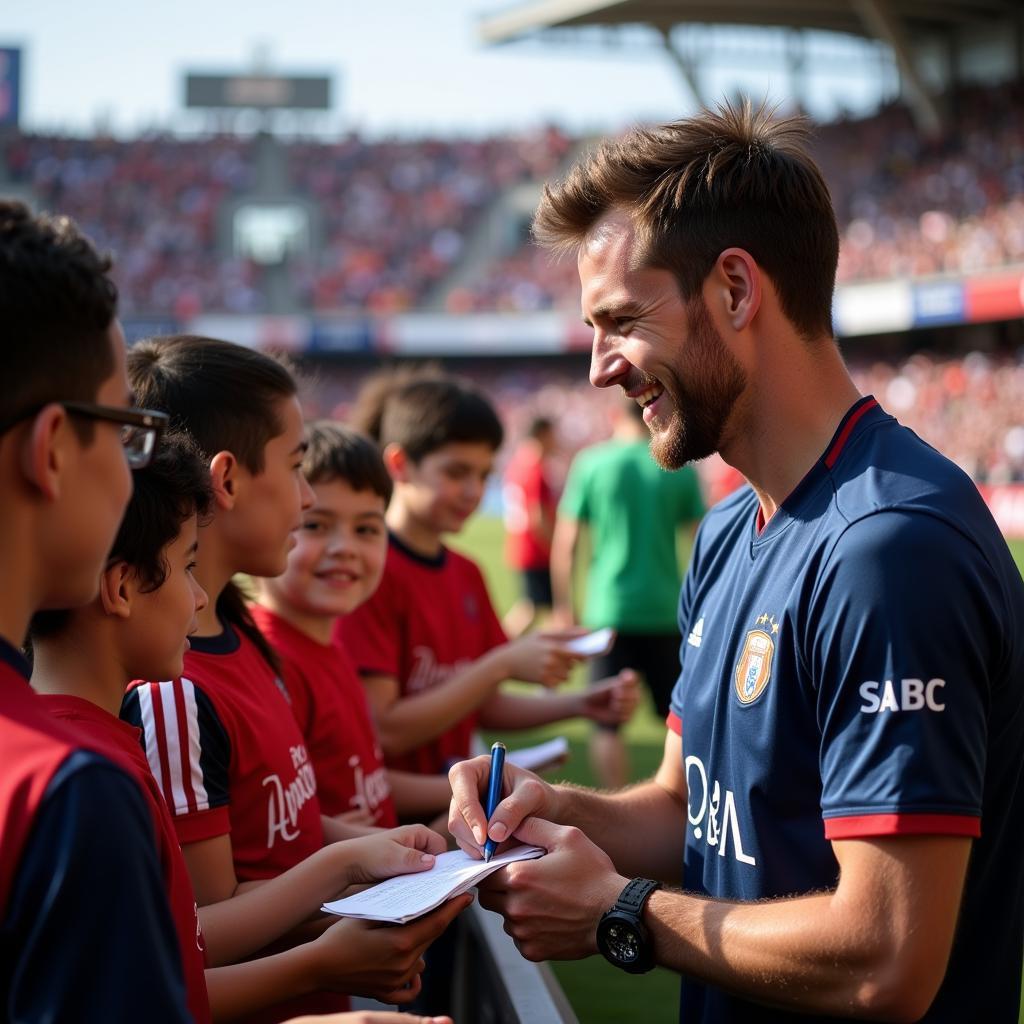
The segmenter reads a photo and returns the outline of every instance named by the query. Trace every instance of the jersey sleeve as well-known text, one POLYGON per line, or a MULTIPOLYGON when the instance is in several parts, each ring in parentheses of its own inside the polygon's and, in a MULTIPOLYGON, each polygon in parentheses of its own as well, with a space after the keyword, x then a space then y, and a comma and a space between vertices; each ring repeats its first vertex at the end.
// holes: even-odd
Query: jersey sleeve
POLYGON ((105 1021, 143 1020, 157 1024, 185 1024, 189 1019, 177 936, 162 883, 150 815, 136 784, 96 754, 73 753, 50 782, 16 873, 1 932, 4 963, 0 969, 8 993, 4 1019, 16 1022, 88 1020, 105 1021), (86 941, 82 929, 98 930, 86 941))
POLYGON ((231 745, 228 733, 208 695, 187 677, 171 681, 142 683, 127 692, 120 717, 141 729, 147 759, 173 817, 179 840, 182 845, 230 833, 229 788, 231 745))
POLYGON ((576 458, 571 465, 565 482, 565 486, 558 507, 558 516, 579 521, 588 521, 590 514, 586 485, 587 469, 587 463, 585 455, 576 458))
MULTIPOLYGON (((680 635, 685 638, 690 630, 696 584, 702 546, 702 535, 699 528, 694 544, 690 562, 680 591, 677 618, 680 635)), ((686 668, 687 645, 682 644, 680 650, 680 674, 671 694, 669 714, 666 723, 669 729, 682 736, 682 690, 687 675, 686 668)))
POLYGON ((933 514, 886 510, 852 524, 840 538, 818 577, 803 628, 811 685, 815 687, 821 746, 822 808, 826 838, 838 839, 900 834, 979 835, 990 693, 989 667, 998 663, 1002 625, 994 596, 1001 592, 994 571, 971 540, 933 514))
POLYGON ((398 678, 401 672, 401 653, 402 635, 401 612, 391 582, 385 573, 385 578, 375 594, 354 612, 340 620, 341 626, 339 634, 352 662, 361 676, 377 675, 398 678))

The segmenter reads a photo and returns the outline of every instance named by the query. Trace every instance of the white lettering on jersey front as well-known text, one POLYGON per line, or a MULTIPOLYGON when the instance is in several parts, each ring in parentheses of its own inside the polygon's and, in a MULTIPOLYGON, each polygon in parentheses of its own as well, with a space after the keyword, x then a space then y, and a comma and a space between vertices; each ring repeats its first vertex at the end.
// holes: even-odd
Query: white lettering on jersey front
POLYGON ((713 788, 709 796, 709 782, 706 769, 702 761, 694 755, 688 755, 684 761, 688 795, 688 819, 696 839, 705 838, 708 846, 717 848, 719 856, 724 857, 731 845, 732 856, 736 861, 756 867, 756 857, 746 854, 733 790, 724 789, 724 803, 722 796, 723 788, 717 779, 713 780, 713 788), (695 769, 695 773, 699 781, 700 803, 699 809, 695 814, 693 809, 695 790, 691 769, 695 769))
POLYGON ((303 745, 289 748, 296 776, 286 787, 276 773, 269 775, 262 780, 262 784, 270 789, 268 797, 268 828, 267 849, 272 848, 278 836, 284 841, 294 841, 301 834, 297 826, 299 814, 302 808, 316 793, 316 782, 313 766, 303 745))
POLYGON ((355 793, 349 801, 353 809, 363 809, 376 813, 378 806, 390 795, 390 788, 386 768, 381 766, 369 773, 365 773, 358 755, 351 755, 348 760, 348 764, 353 772, 355 793))
POLYGON ((419 692, 440 684, 444 682, 454 674, 470 664, 470 660, 462 659, 451 665, 438 664, 433 648, 423 645, 417 645, 413 650, 414 663, 408 679, 406 688, 408 693, 419 692))
POLYGON ((691 646, 698 648, 701 646, 705 620, 703 614, 698 620, 692 631, 688 634, 687 643, 691 646))
POLYGON ((859 693, 864 702, 860 708, 861 713, 876 714, 884 712, 913 711, 927 709, 936 712, 945 711, 946 703, 940 703, 935 693, 946 686, 945 680, 937 678, 932 679, 926 684, 923 680, 914 678, 905 678, 900 681, 899 692, 891 679, 883 682, 873 681, 866 681, 860 685, 859 693))

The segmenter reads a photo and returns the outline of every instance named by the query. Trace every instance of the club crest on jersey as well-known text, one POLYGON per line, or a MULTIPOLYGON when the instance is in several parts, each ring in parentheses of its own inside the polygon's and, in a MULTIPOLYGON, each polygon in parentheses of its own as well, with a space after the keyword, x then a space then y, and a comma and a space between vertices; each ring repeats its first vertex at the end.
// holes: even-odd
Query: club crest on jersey
POLYGON ((735 672, 735 686, 738 699, 743 704, 750 704, 757 700, 768 684, 770 680, 775 644, 773 637, 778 631, 779 627, 773 616, 764 613, 756 619, 756 624, 760 627, 747 633, 743 648, 735 672))

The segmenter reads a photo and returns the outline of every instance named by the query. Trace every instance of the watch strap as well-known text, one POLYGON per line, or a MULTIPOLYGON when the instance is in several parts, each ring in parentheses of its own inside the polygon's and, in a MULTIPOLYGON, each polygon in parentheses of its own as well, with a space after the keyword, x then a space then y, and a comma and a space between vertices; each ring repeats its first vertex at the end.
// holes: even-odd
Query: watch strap
POLYGON ((622 890, 616 902, 614 909, 635 915, 639 918, 645 903, 651 893, 662 887, 662 882, 644 878, 634 878, 622 890))

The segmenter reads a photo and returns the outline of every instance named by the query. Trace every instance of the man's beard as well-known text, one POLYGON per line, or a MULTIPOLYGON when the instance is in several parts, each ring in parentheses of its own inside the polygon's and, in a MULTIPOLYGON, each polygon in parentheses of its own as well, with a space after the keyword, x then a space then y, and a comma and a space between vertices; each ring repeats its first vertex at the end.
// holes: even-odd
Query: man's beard
POLYGON ((672 372, 657 380, 674 405, 667 427, 655 433, 652 429, 650 452, 660 466, 668 471, 678 469, 688 463, 702 459, 718 451, 725 425, 737 399, 745 387, 746 377, 740 365, 725 346, 713 323, 703 300, 699 297, 687 304, 687 336, 677 365, 681 373, 672 372))

